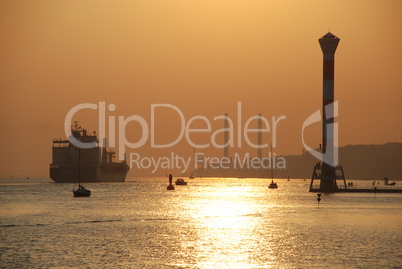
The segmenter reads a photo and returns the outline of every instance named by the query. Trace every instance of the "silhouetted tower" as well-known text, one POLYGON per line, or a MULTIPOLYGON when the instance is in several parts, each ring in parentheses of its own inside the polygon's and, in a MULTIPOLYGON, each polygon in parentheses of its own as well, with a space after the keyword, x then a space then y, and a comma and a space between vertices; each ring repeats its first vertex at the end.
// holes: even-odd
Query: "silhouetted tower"
POLYGON ((319 41, 323 54, 323 98, 322 111, 323 115, 322 128, 322 153, 326 153, 323 162, 332 164, 334 161, 334 105, 333 107, 334 99, 334 55, 340 39, 331 33, 329 32, 321 38, 320 37, 319 41))
POLYGON ((331 33, 329 32, 318 40, 323 54, 323 92, 322 115, 322 147, 321 151, 323 158, 323 162, 316 165, 314 169, 312 180, 310 187, 310 192, 312 189, 314 179, 320 179, 320 184, 319 191, 330 191, 338 188, 336 181, 338 179, 343 179, 346 189, 346 182, 344 176, 342 167, 338 165, 335 166, 334 152, 334 141, 335 131, 334 118, 336 115, 334 100, 334 56, 340 39, 331 33))

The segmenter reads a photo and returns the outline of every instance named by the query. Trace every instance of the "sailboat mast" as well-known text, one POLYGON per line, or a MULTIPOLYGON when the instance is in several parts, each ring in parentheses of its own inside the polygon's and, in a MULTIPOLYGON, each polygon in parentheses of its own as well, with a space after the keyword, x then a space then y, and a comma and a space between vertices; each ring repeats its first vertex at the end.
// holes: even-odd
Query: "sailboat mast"
POLYGON ((270 155, 271 169, 271 178, 273 182, 273 162, 272 157, 273 159, 272 150, 272 143, 270 149, 270 153, 271 157, 270 155))
POLYGON ((80 147, 78 147, 78 177, 79 187, 80 185, 80 154, 81 156, 80 151, 80 147))

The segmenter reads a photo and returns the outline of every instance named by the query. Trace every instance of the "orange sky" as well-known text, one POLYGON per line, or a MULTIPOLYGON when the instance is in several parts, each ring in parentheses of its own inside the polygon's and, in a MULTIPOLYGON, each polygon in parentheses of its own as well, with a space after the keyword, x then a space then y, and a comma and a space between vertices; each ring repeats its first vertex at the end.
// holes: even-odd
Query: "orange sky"
MULTIPOLYGON (((140 115, 149 121, 151 104, 166 103, 179 107, 187 119, 200 114, 211 120, 227 112, 236 122, 237 101, 242 103, 244 121, 260 112, 268 119, 285 115, 287 119, 279 123, 277 154, 300 154, 302 150, 301 127, 306 118, 321 107, 322 85, 322 54, 317 39, 330 31, 341 39, 336 53, 335 68, 335 99, 339 100, 339 145, 360 144, 380 144, 388 142, 402 142, 402 92, 402 38, 400 33, 402 1, 323 1, 201 0, 98 1, 0 1, 0 113, 0 176, 21 175, 48 175, 48 166, 51 161, 52 138, 64 136, 64 118, 72 107, 84 102, 115 104, 117 109, 108 115, 121 116, 140 115)), ((158 117, 157 138, 164 139, 175 137, 178 126, 173 112, 169 111, 158 117)), ((177 147, 162 151, 149 149, 149 144, 138 150, 143 156, 162 155, 169 151, 188 156, 192 154, 192 148, 183 140, 177 147)), ((89 130, 97 130, 97 112, 88 110, 77 115, 77 119, 89 130)), ((321 143, 321 132, 318 124, 307 131, 307 141, 312 147, 321 143)), ((128 128, 128 137, 134 141, 138 136, 134 125, 128 128)), ((221 150, 210 148, 211 154, 221 156, 221 150)), ((244 147, 238 150, 255 154, 255 150, 244 147)), ((214 130, 222 128, 221 122, 215 122, 214 130)))

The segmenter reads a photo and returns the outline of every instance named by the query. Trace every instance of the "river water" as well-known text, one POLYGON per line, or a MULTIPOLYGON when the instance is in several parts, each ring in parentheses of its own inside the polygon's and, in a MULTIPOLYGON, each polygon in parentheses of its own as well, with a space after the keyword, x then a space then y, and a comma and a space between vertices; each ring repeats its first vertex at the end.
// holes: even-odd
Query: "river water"
MULTIPOLYGON (((186 179, 188 186, 177 186, 174 191, 166 191, 168 179, 161 178, 130 178, 124 183, 93 183, 84 185, 93 192, 90 198, 74 198, 72 194, 73 184, 57 184, 47 179, 0 179, 0 268, 7 268, 402 268, 402 194, 333 194, 323 195, 319 207, 314 193, 308 193, 309 182, 301 179, 277 179, 279 189, 268 189, 269 179, 229 179, 207 178, 186 179)), ((355 181, 355 185, 370 186, 371 182, 355 181)))

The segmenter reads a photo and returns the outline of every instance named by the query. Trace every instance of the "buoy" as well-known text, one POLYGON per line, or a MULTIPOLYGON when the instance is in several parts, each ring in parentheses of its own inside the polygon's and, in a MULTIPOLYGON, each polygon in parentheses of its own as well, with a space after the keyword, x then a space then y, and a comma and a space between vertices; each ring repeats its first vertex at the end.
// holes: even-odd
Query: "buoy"
POLYGON ((167 186, 167 190, 174 190, 175 189, 173 185, 172 184, 172 176, 173 175, 169 174, 169 185, 167 186))
POLYGON ((175 189, 173 185, 168 185, 167 188, 167 190, 174 190, 175 189))

